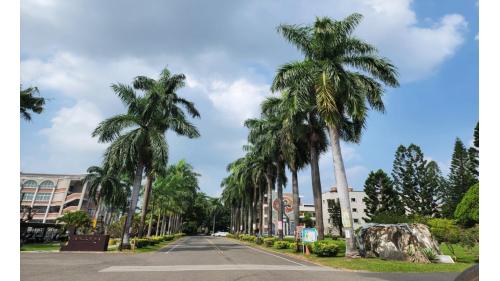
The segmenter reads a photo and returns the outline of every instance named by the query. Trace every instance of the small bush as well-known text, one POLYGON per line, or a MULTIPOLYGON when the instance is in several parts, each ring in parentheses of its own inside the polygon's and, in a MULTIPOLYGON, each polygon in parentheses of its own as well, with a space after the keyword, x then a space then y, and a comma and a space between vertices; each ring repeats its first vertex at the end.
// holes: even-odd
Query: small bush
POLYGON ((422 254, 424 254, 427 258, 430 261, 435 260, 437 255, 433 249, 431 248, 425 248, 421 250, 422 254))
POLYGON ((289 245, 290 243, 286 241, 282 240, 280 241, 275 241, 273 245, 274 248, 279 249, 285 249, 289 248, 289 245))
POLYGON ((334 243, 330 243, 325 241, 318 241, 313 243, 313 252, 319 257, 333 257, 337 255, 339 246, 334 243))
POLYGON ((295 238, 293 237, 285 237, 284 236, 283 241, 286 241, 290 243, 293 242, 295 242, 295 238))
POLYGON ((228 233, 226 237, 229 238, 234 238, 232 239, 237 238, 236 235, 229 233, 228 233))
POLYGON ((272 247, 274 244, 276 240, 276 238, 269 237, 271 238, 264 238, 264 245, 267 247, 272 247))
POLYGON ((262 245, 264 243, 264 239, 261 237, 256 237, 255 242, 257 245, 262 245))
POLYGON ((111 246, 116 245, 120 243, 120 239, 118 238, 111 238, 108 243, 108 246, 111 246))
POLYGON ((291 242, 288 244, 288 248, 291 249, 296 250, 297 248, 297 243, 295 242, 291 242))

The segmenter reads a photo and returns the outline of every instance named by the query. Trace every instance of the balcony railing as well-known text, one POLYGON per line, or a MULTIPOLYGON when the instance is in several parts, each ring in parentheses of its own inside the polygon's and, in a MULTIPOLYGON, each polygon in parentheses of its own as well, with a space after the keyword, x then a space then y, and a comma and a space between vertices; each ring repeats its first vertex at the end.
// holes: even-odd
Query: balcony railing
POLYGON ((81 198, 82 193, 73 193, 69 195, 68 195, 65 200, 66 204, 67 203, 71 201, 76 200, 81 198))
POLYGON ((69 206, 63 209, 63 213, 74 211, 78 210, 78 206, 69 206))

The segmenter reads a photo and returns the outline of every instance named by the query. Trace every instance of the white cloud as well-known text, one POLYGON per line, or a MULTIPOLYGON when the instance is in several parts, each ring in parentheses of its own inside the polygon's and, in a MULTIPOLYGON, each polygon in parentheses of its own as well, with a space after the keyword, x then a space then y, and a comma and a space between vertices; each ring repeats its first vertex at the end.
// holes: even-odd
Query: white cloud
POLYGON ((72 107, 65 107, 59 110, 51 121, 51 127, 45 128, 40 131, 40 134, 47 139, 52 148, 64 152, 74 151, 89 152, 101 151, 103 148, 103 144, 98 144, 96 139, 91 137, 91 133, 103 119, 103 118, 96 106, 91 103, 84 101, 80 101, 72 107))
POLYGON ((222 112, 226 121, 228 121, 233 125, 240 127, 246 119, 258 116, 260 104, 269 93, 269 85, 261 84, 254 84, 244 79, 239 79, 229 84, 222 81, 213 81, 210 86, 209 98, 215 108, 222 112))

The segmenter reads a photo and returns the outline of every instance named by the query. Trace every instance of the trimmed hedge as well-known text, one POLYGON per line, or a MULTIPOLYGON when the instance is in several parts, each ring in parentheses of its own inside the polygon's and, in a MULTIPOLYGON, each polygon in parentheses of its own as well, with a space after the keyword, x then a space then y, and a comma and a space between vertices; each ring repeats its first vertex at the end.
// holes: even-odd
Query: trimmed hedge
POLYGON ((274 244, 276 240, 276 238, 272 237, 268 237, 270 238, 264 238, 264 245, 267 247, 273 247, 274 244))
MULTIPOLYGON (((171 241, 175 239, 179 238, 186 235, 183 233, 176 233, 178 234, 170 235, 158 236, 154 236, 147 238, 133 238, 132 240, 133 244, 134 242, 135 248, 141 248, 149 246, 153 246, 159 243, 166 241, 171 241)), ((118 240, 117 244, 118 242, 119 244, 119 238, 118 240)))
POLYGON ((291 244, 287 241, 281 240, 283 241, 275 241, 273 245, 274 248, 279 249, 285 249, 289 248, 289 244, 291 244))
POLYGON ((321 257, 332 257, 336 256, 339 250, 339 246, 335 243, 333 243, 329 241, 318 241, 313 243, 313 252, 316 256, 321 257))

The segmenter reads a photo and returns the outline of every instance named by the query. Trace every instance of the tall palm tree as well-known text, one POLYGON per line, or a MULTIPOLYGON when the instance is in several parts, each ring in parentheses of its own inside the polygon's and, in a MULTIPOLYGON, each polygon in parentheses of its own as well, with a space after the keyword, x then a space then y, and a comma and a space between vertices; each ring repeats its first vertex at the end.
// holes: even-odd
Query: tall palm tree
POLYGON ((328 18, 317 18, 313 26, 280 25, 277 30, 304 54, 305 60, 288 63, 280 67, 273 82, 272 91, 284 90, 293 83, 301 85, 305 89, 313 85, 317 111, 327 125, 331 143, 338 192, 341 206, 344 229, 346 240, 346 257, 356 255, 353 233, 353 226, 348 189, 348 184, 341 152, 340 139, 347 141, 359 142, 366 120, 369 108, 383 112, 384 108, 382 97, 384 92, 383 84, 394 87, 398 86, 396 68, 386 59, 378 56, 376 48, 352 35, 352 33, 363 17, 359 14, 353 14, 339 21, 328 18))
MULTIPOLYGON (((186 120, 186 114, 183 110, 183 107, 191 117, 199 119, 200 115, 193 103, 181 97, 177 93, 178 90, 185 86, 185 80, 186 78, 184 74, 172 74, 166 67, 161 73, 158 80, 153 79, 145 76, 139 76, 134 79, 133 86, 136 89, 145 91, 149 101, 144 113, 146 115, 159 114, 165 118, 164 131, 172 130, 179 135, 186 136, 190 138, 194 138, 199 137, 199 133, 195 126, 186 120)), ((147 163, 146 166, 147 179, 141 215, 139 236, 142 236, 144 223, 149 203, 149 197, 151 192, 151 188, 155 172, 160 172, 165 169, 161 164, 155 168, 153 163, 147 163)))
POLYGON ((121 194, 124 188, 123 184, 119 178, 114 174, 107 173, 102 167, 92 166, 87 169, 87 173, 88 173, 84 179, 84 183, 86 183, 88 187, 89 193, 89 197, 93 199, 96 204, 97 209, 94 215, 94 219, 97 220, 103 205, 111 206, 115 205, 117 197, 121 194))
MULTIPOLYGON (((245 121, 245 124, 250 130, 248 137, 249 142, 253 144, 258 153, 274 163, 276 168, 276 186, 278 205, 278 221, 277 230, 279 238, 283 239, 283 218, 284 214, 283 195, 283 188, 286 184, 285 165, 285 159, 286 143, 282 142, 282 130, 283 124, 278 116, 272 112, 262 112, 260 119, 249 119, 245 121)), ((268 208, 272 208, 272 204, 268 208)))
POLYGON ((300 213, 299 206, 300 205, 298 179, 298 170, 304 167, 309 161, 309 155, 307 139, 308 126, 305 120, 306 116, 306 112, 299 107, 295 95, 285 92, 278 98, 270 97, 263 102, 262 107, 262 111, 268 115, 275 114, 282 123, 280 135, 283 144, 283 152, 286 163, 292 175, 292 186, 294 222, 296 226, 299 224, 300 213))
POLYGON ((31 121, 31 114, 30 112, 39 114, 43 112, 45 103, 45 99, 42 97, 38 97, 35 95, 40 93, 37 87, 30 87, 23 90, 21 87, 20 94, 20 111, 21 117, 27 121, 31 121))

